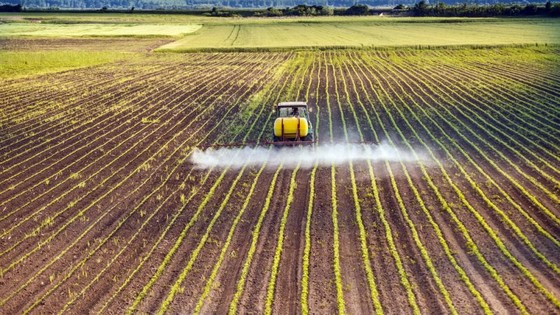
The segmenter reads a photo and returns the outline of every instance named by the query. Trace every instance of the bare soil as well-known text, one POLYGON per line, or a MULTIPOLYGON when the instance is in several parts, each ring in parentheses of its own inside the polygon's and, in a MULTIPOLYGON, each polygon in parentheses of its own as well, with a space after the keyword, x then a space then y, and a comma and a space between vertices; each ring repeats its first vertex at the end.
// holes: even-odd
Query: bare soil
MULTIPOLYGON (((438 51, 374 52, 313 52, 313 71, 299 71, 298 53, 240 53, 175 55, 165 62, 160 56, 83 69, 7 81, 0 91, 5 97, 0 104, 0 313, 58 313, 124 313, 134 305, 135 312, 157 313, 172 291, 176 293, 166 309, 171 313, 192 313, 215 266, 218 271, 200 312, 227 314, 234 296, 239 293, 238 313, 263 313, 283 215, 288 211, 275 286, 271 294, 273 313, 302 313, 301 294, 308 291, 307 305, 311 314, 338 313, 334 256, 339 255, 343 306, 348 313, 370 314, 376 311, 365 267, 371 267, 382 312, 393 314, 410 313, 415 306, 423 313, 483 314, 483 308, 467 285, 468 281, 494 313, 520 313, 516 298, 529 313, 559 314, 560 282, 556 266, 560 263, 558 209, 560 160, 546 152, 560 153, 557 145, 536 146, 520 135, 553 142, 560 134, 553 124, 543 133, 516 116, 511 121, 486 109, 491 103, 468 89, 482 93, 482 85, 470 84, 473 78, 516 83, 517 90, 488 92, 505 94, 512 106, 520 98, 537 105, 539 97, 521 75, 526 69, 536 82, 547 82, 560 91, 559 78, 523 64, 507 73, 497 71, 490 76, 480 64, 469 68, 432 65, 414 68, 422 58, 437 58, 438 51), (310 230, 309 285, 303 288, 305 235, 312 170, 304 168, 298 171, 293 202, 285 209, 293 169, 281 169, 273 188, 271 184, 276 168, 266 168, 257 180, 258 167, 247 167, 236 184, 240 169, 199 169, 186 157, 200 143, 224 142, 223 136, 254 141, 262 134, 268 139, 270 126, 264 124, 275 101, 288 97, 311 102, 314 108, 313 120, 320 144, 335 141, 359 140, 359 130, 367 141, 378 139, 406 149, 409 145, 430 158, 420 162, 373 161, 370 168, 364 161, 352 163, 357 191, 354 196, 349 164, 336 166, 336 195, 332 196, 331 167, 322 165, 316 170, 310 230), (517 141, 508 147, 491 137, 490 121, 503 131, 507 123, 517 131, 508 134, 517 141), (254 230, 271 187, 274 191, 255 242, 256 249, 251 261, 247 261, 254 230), (369 261, 363 257, 357 214, 362 218, 369 261), (260 91, 261 100, 248 115, 243 111, 260 91), (443 249, 444 242, 467 279, 462 277, 443 249), (550 165, 545 167, 530 155, 522 155, 525 146, 550 165), (240 216, 228 249, 224 249, 232 223, 240 216), (250 188, 256 182, 244 213, 240 213, 250 188), (435 79, 446 76, 457 88, 435 79), (240 277, 245 263, 250 267, 244 280, 240 277), (216 265, 222 249, 226 251, 221 265, 216 265), (389 250, 389 236, 394 240, 396 251, 389 250), (332 245, 337 230, 340 247, 332 245), (472 108, 480 117, 469 114, 465 107, 472 108), (261 92, 274 85, 271 95, 261 92), (517 209, 525 210, 532 223, 517 209), (333 214, 333 199, 339 212, 333 214), (222 213, 216 215, 226 197, 222 213), (412 228, 418 233, 418 246, 412 228), (484 137, 484 143, 472 135, 484 137)), ((11 50, 86 48, 112 43, 112 49, 142 51, 161 44, 161 40, 139 40, 67 39, 56 41, 2 39, 0 47, 11 50)), ((553 115, 559 115, 560 98, 543 92, 553 115)), ((525 117, 535 115, 519 107, 525 117)), ((547 64, 555 66, 554 57, 547 64)))

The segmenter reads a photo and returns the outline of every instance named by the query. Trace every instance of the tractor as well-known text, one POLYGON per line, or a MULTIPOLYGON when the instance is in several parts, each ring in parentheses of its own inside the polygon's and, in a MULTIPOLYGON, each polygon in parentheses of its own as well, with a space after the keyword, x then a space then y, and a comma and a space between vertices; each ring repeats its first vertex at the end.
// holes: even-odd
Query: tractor
POLYGON ((276 118, 274 123, 273 142, 276 146, 289 145, 310 144, 315 142, 313 130, 311 122, 309 118, 309 114, 311 110, 305 102, 282 102, 276 105, 276 118))

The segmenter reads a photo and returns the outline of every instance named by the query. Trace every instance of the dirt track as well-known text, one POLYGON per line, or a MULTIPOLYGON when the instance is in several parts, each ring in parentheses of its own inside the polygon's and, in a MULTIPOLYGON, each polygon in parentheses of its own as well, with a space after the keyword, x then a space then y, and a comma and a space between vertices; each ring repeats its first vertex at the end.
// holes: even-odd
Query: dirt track
POLYGON ((0 313, 108 312, 121 313, 131 309, 142 312, 201 313, 263 313, 269 307, 274 313, 330 313, 411 313, 484 313, 484 309, 499 313, 560 313, 559 228, 560 149, 556 140, 560 135, 560 81, 557 49, 529 48, 544 55, 542 68, 524 60, 514 64, 506 57, 486 63, 480 61, 498 54, 515 58, 515 49, 494 52, 485 50, 377 52, 360 51, 208 54, 175 55, 166 62, 154 57, 112 65, 2 82, 0 108, 0 221, 0 313), (336 167, 333 181, 331 167, 313 169, 196 169, 187 159, 193 148, 201 144, 261 140, 268 137, 273 103, 292 99, 305 100, 316 107, 313 120, 320 143, 351 140, 383 141, 429 155, 430 163, 364 162, 336 167), (305 261, 307 236, 310 240, 308 265, 305 261), (307 228, 308 210, 312 218, 307 228))

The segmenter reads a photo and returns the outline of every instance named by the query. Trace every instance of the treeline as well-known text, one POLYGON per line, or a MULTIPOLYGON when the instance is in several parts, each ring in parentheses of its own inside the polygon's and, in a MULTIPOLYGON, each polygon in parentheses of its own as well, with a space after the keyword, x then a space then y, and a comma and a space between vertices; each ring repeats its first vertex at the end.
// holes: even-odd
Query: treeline
POLYGON ((22 7, 20 4, 14 5, 7 4, 3 5, 0 5, 0 12, 20 12, 22 11, 22 7))
POLYGON ((451 4, 456 0, 450 0, 431 5, 425 0, 407 5, 403 3, 395 6, 395 1, 361 0, 359 4, 355 4, 355 0, 335 0, 331 2, 324 0, 308 0, 306 5, 296 4, 301 0, 0 0, 0 12, 16 12, 28 10, 57 10, 61 9, 96 10, 104 12, 119 11, 132 12, 136 10, 159 10, 172 13, 195 13, 216 16, 266 16, 270 17, 283 16, 353 15, 377 15, 381 14, 423 16, 454 17, 485 17, 508 16, 528 16, 535 15, 560 17, 560 3, 554 3, 548 2, 544 5, 540 4, 528 3, 523 5, 515 4, 504 4, 500 3, 483 5, 473 4, 451 4), (393 8, 380 9, 371 7, 376 3, 386 6, 393 1, 393 8))
POLYGON ((238 15, 249 16, 264 16, 268 17, 291 16, 315 16, 338 15, 376 15, 385 14, 392 15, 415 16, 456 17, 488 17, 511 16, 531 16, 535 15, 544 16, 560 16, 560 3, 553 4, 549 1, 544 5, 527 4, 523 6, 514 4, 514 5, 495 4, 493 5, 469 5, 465 4, 457 5, 447 5, 441 2, 434 5, 430 5, 424 0, 410 7, 400 4, 391 9, 382 9, 370 8, 366 5, 362 4, 357 4, 345 9, 335 9, 328 7, 314 5, 310 6, 306 5, 299 5, 283 9, 270 7, 265 10, 260 10, 246 11, 242 14, 235 10, 221 9, 214 7, 209 15, 218 16, 234 16, 238 15))
MULTIPOLYGON (((189 0, 16 0, 16 1, 22 5, 24 9, 43 9, 50 10, 79 9, 92 10, 104 8, 111 9, 128 9, 132 8, 148 10, 177 10, 189 8, 188 4, 189 0)), ((14 1, 14 0, 0 0, 0 4, 3 2, 14 1)))
MULTIPOLYGON (((0 5, 4 4, 15 5, 19 4, 25 9, 49 9, 53 10, 60 9, 99 9, 105 7, 112 10, 121 9, 129 9, 133 7, 138 10, 184 10, 201 9, 209 10, 214 7, 223 8, 234 8, 257 9, 273 8, 277 10, 286 10, 286 8, 291 8, 298 7, 303 4, 308 7, 338 8, 334 9, 342 12, 345 10, 340 8, 349 8, 357 4, 364 5, 370 7, 380 7, 391 8, 401 3, 408 8, 413 8, 418 0, 362 0, 358 1, 354 0, 306 0, 304 3, 300 0, 0 0, 0 5)), ((473 6, 486 7, 481 3, 488 4, 496 4, 501 0, 471 0, 467 2, 475 4, 473 6)), ((449 6, 459 5, 468 1, 462 0, 443 0, 442 2, 449 6)), ((542 4, 541 0, 530 0, 523 3, 538 3, 542 4)), ((472 8, 471 4, 466 7, 472 8)))
POLYGON ((297 6, 281 9, 270 7, 263 12, 257 11, 253 14, 256 16, 267 16, 271 17, 278 16, 326 16, 334 14, 334 9, 330 7, 319 6, 311 5, 313 6, 301 5, 297 5, 297 6))
POLYGON ((509 5, 500 4, 486 5, 469 5, 465 4, 450 6, 440 2, 434 5, 430 5, 424 0, 416 4, 411 8, 399 7, 402 9, 411 10, 414 16, 427 16, 450 17, 485 17, 508 16, 528 16, 537 15, 560 16, 560 3, 553 4, 549 1, 543 6, 529 3, 523 6, 517 4, 509 5))

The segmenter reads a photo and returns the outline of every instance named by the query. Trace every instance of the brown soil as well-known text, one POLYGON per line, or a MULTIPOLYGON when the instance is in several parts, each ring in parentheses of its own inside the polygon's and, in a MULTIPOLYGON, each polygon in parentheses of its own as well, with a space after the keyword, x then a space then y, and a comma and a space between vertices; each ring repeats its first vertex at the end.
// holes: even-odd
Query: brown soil
MULTIPOLYGON (((196 144, 228 141, 221 136, 234 134, 232 141, 257 138, 263 130, 267 140, 269 126, 264 124, 275 99, 295 94, 304 100, 307 87, 321 144, 330 142, 330 128, 336 141, 345 141, 344 126, 351 140, 358 140, 360 130, 366 140, 390 141, 404 149, 409 143, 420 152, 431 150, 442 166, 430 160, 421 164, 372 161, 373 179, 365 162, 353 163, 357 192, 354 200, 349 164, 336 166, 336 191, 339 249, 333 246, 334 233, 330 166, 319 166, 316 172, 314 201, 310 227, 309 287, 302 287, 304 253, 311 169, 301 168, 296 175, 296 192, 287 217, 272 301, 273 313, 302 313, 301 292, 307 291, 310 314, 338 313, 334 257, 339 254, 344 307, 348 313, 375 313, 365 267, 370 266, 384 313, 410 313, 412 309, 394 257, 399 257, 415 303, 422 313, 448 313, 452 312, 437 282, 441 279, 452 305, 461 314, 480 314, 484 311, 444 251, 442 241, 489 308, 496 313, 517 313, 521 311, 504 289, 505 285, 530 313, 560 313, 553 301, 560 297, 558 272, 537 256, 536 251, 552 264, 560 265, 560 255, 556 244, 560 236, 558 220, 543 212, 527 194, 512 184, 513 179, 555 216, 560 210, 552 197, 525 177, 531 176, 558 197, 558 173, 538 163, 531 167, 519 154, 521 145, 530 147, 554 168, 560 168, 560 161, 513 132, 513 151, 491 137, 486 123, 515 123, 521 134, 528 130, 552 143, 555 139, 515 116, 510 122, 485 110, 490 104, 468 93, 472 79, 484 72, 436 66, 415 67, 420 59, 440 56, 430 51, 364 52, 331 51, 314 53, 313 73, 273 75, 278 66, 296 60, 297 53, 247 53, 175 55, 164 61, 160 56, 22 79, 8 80, 0 91, 6 98, 0 101, 0 209, 0 313, 53 313, 64 310, 70 313, 125 313, 137 299, 136 312, 157 313, 173 288, 178 289, 167 310, 172 313, 192 313, 217 262, 229 232, 254 182, 256 188, 236 227, 201 312, 225 314, 240 286, 238 313, 263 313, 293 169, 281 169, 256 242, 256 250, 250 263, 247 259, 253 235, 276 169, 266 168, 257 180, 258 165, 246 168, 211 230, 207 229, 240 172, 236 169, 226 170, 221 183, 212 189, 224 169, 199 170, 185 157, 196 144), (268 83, 277 86, 248 119, 243 109, 268 83), (486 195, 535 247, 533 251, 485 200, 486 195), (544 235, 488 181, 487 175, 551 237, 544 235), (369 260, 363 259, 355 202, 360 205, 369 260), (478 259, 461 226, 466 229, 483 258, 478 259), (434 276, 420 248, 424 247, 434 268, 434 276), (516 261, 530 273, 542 290, 516 265, 516 261), (239 281, 245 263, 250 266, 245 281, 239 281), (480 222, 485 222, 499 240, 498 244, 480 222), (491 276, 490 267, 503 282, 503 287, 491 276), (389 232, 397 251, 389 252, 389 232), (397 57, 407 62, 396 66, 390 59, 397 57), (445 75, 457 88, 439 81, 445 75), (414 240, 411 224, 418 233, 419 247, 414 240), (466 105, 485 119, 468 114, 466 105), (472 134, 482 135, 488 144, 478 141, 472 134), (503 244, 514 259, 507 257, 499 244, 503 244), (190 270, 184 271, 189 261, 196 258, 190 270), (440 241, 430 216, 444 239, 440 241), (415 189, 429 214, 422 210, 415 189), (459 165, 477 185, 473 187, 459 165), (252 120, 262 123, 249 130, 252 120), (335 57, 345 62, 324 62, 335 57), (54 102, 37 105, 42 98, 54 102), (549 180, 539 170, 549 170, 549 180), (291 82, 305 82, 300 89, 291 82), (372 179, 379 191, 372 191, 372 179), (60 89, 47 88, 51 82, 60 89)), ((50 45, 51 49, 103 46, 107 39, 13 40, 0 40, 2 49, 23 50, 50 45)), ((114 49, 144 51, 162 41, 113 40, 114 49)), ((508 78, 521 85, 528 84, 514 68, 507 74, 496 71, 490 79, 508 78)), ((537 68, 529 73, 538 81, 555 79, 537 68)), ((515 92, 516 96, 535 103, 538 96, 515 92)), ((545 94, 550 105, 558 101, 553 94, 545 94)), ((560 154, 553 145, 546 149, 560 154)))
POLYGON ((173 39, 153 39, 131 38, 63 38, 47 39, 43 38, 37 39, 5 39, 0 39, 0 50, 25 51, 50 50, 70 50, 107 51, 149 52, 158 47, 174 41, 173 39))

